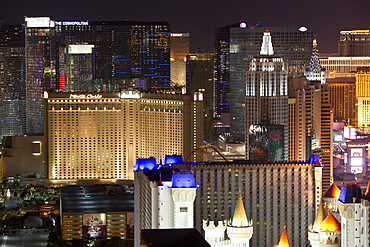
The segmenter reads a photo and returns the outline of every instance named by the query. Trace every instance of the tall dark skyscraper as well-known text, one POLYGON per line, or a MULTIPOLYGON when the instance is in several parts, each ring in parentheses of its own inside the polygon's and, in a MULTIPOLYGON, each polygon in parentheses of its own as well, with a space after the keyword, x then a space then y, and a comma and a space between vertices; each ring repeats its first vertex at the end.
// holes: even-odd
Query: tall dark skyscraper
POLYGON ((132 86, 146 89, 155 88, 170 88, 170 31, 168 22, 104 21, 58 21, 52 20, 48 17, 26 17, 26 26, 25 49, 27 65, 27 108, 28 132, 35 133, 43 133, 43 115, 41 93, 43 89, 52 89, 58 91, 114 91, 125 86, 132 86))
POLYGON ((204 101, 203 110, 204 136, 203 140, 210 142, 214 141, 213 130, 213 106, 214 98, 213 100, 214 93, 213 89, 214 63, 214 55, 209 53, 195 53, 187 56, 187 84, 188 93, 195 92, 202 92, 203 96, 203 103, 204 101))
POLYGON ((230 113, 230 32, 231 28, 238 28, 240 25, 240 23, 230 25, 226 26, 217 28, 215 34, 215 48, 214 46, 215 54, 215 81, 214 79, 215 86, 214 86, 216 94, 215 95, 215 117, 221 117, 221 114, 230 113))
POLYGON ((0 24, 0 103, 0 144, 3 136, 11 136, 24 135, 26 132, 26 75, 25 60, 24 35, 24 28, 19 25, 6 25, 0 24))
MULTIPOLYGON (((249 64, 254 56, 259 54, 261 42, 261 38, 265 30, 269 30, 273 39, 275 54, 281 56, 284 61, 285 67, 289 77, 296 78, 304 74, 305 67, 309 67, 312 49, 312 43, 314 36, 312 27, 273 27, 251 26, 243 22, 218 29, 221 30, 225 28, 224 35, 229 35, 229 42, 226 38, 224 42, 217 42, 217 34, 216 37, 216 44, 215 51, 217 52, 215 66, 216 74, 224 73, 222 85, 230 85, 230 129, 235 141, 245 141, 245 103, 246 73, 249 64), (219 63, 217 60, 220 55, 225 58, 225 61, 220 60, 219 63), (226 81, 229 75, 229 82, 226 81)), ((221 94, 226 94, 226 92, 216 91, 216 95, 221 94)), ((215 85, 216 89, 219 81, 216 76, 215 85)))

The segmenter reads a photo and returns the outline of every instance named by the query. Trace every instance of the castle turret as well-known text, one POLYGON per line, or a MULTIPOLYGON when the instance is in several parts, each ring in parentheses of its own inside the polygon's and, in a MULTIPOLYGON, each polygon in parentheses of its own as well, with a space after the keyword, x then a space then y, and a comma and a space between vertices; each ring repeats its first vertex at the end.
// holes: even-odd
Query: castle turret
POLYGON ((249 247, 249 242, 253 234, 253 224, 252 220, 248 221, 246 214, 241 194, 240 192, 239 195, 236 207, 233 218, 229 223, 227 227, 227 233, 233 247, 249 247))
POLYGON ((309 227, 308 236, 308 238, 312 247, 319 247, 320 239, 319 232, 318 232, 321 227, 321 224, 324 220, 326 218, 323 203, 321 199, 320 202, 317 212, 314 224, 309 227))
POLYGON ((341 225, 338 221, 333 214, 329 214, 324 220, 321 224, 319 231, 320 239, 319 247, 324 247, 328 246, 333 247, 340 247, 341 245, 341 225))
POLYGON ((337 205, 338 203, 338 199, 341 192, 339 188, 333 183, 327 190, 324 194, 322 198, 324 203, 324 208, 327 215, 332 214, 339 220, 340 220, 340 216, 337 205))
POLYGON ((205 233, 205 239, 212 247, 221 246, 228 246, 230 243, 230 241, 224 239, 226 227, 226 223, 223 221, 218 221, 218 222, 203 220, 203 229, 205 233))
POLYGON ((196 186, 194 176, 194 174, 190 173, 174 173, 172 176, 172 186, 171 190, 172 194, 172 198, 174 206, 174 228, 194 228, 194 211, 193 213, 194 208, 193 204, 195 199, 196 193, 196 186))

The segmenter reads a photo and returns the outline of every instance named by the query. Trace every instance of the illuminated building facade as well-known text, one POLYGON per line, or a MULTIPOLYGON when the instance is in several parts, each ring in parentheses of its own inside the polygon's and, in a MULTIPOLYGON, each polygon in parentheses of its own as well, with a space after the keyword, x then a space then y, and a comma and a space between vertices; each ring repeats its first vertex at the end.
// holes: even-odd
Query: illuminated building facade
POLYGON ((0 85, 1 89, 0 104, 0 139, 5 136, 22 136, 27 132, 26 119, 26 76, 25 59, 24 36, 24 27, 17 25, 0 25, 0 85))
POLYGON ((246 134, 246 159, 248 160, 264 162, 268 160, 278 161, 287 160, 288 148, 288 99, 287 76, 282 58, 274 54, 270 33, 266 31, 264 34, 260 54, 260 56, 256 56, 250 63, 248 72, 246 74, 245 118, 246 134))
MULTIPOLYGON (((244 99, 245 93, 245 76, 253 57, 260 53, 261 39, 265 30, 269 30, 273 38, 275 54, 280 54, 284 62, 288 77, 296 78, 303 75, 305 68, 309 65, 312 52, 312 43, 314 36, 312 27, 274 27, 252 26, 244 22, 232 25, 223 27, 216 30, 215 59, 215 93, 217 98, 216 105, 217 110, 217 104, 226 104, 230 112, 230 129, 235 141, 245 142, 245 132, 246 128, 245 123, 245 103, 244 99), (220 95, 226 95, 224 102, 220 95), (217 89, 223 85, 225 89, 217 89), (223 38, 218 38, 218 35, 223 38)), ((217 115, 221 114, 217 111, 217 115)))
POLYGON ((340 31, 340 39, 338 42, 338 52, 339 56, 344 56, 353 57, 358 56, 365 57, 369 57, 370 55, 370 30, 351 30, 349 31, 340 31))
POLYGON ((369 127, 370 123, 370 70, 367 66, 367 68, 359 68, 359 69, 356 74, 356 88, 357 110, 357 115, 358 125, 356 126, 363 127, 369 127))
POLYGON ((83 180, 110 181, 134 179, 133 168, 137 157, 156 157, 161 160, 166 153, 181 154, 185 157, 189 156, 189 160, 194 160, 195 155, 190 156, 191 152, 203 143, 199 137, 203 135, 202 94, 198 93, 191 95, 156 93, 145 93, 129 90, 115 93, 45 93, 45 130, 47 153, 48 177, 51 182, 59 183, 83 180))
POLYGON ((190 33, 176 33, 172 32, 170 40, 171 50, 170 49, 171 82, 173 85, 180 86, 186 86, 186 57, 190 52, 189 48, 190 40, 190 33))
POLYGON ((327 83, 329 86, 330 104, 333 111, 334 119, 335 122, 339 121, 340 122, 344 121, 353 125, 357 125, 357 116, 356 107, 356 89, 355 78, 342 78, 340 79, 331 79, 333 80, 328 79, 327 83))
POLYGON ((335 71, 341 73, 354 73, 357 71, 358 67, 369 67, 370 65, 370 57, 321 57, 319 58, 321 66, 327 70, 325 71, 335 71))
POLYGON ((211 143, 214 139, 213 122, 213 116, 214 90, 213 85, 214 68, 213 70, 214 62, 214 58, 213 54, 207 53, 197 53, 195 54, 191 54, 187 56, 187 89, 188 93, 195 92, 200 92, 203 94, 204 104, 203 115, 204 113, 204 140, 211 143))
POLYGON ((315 184, 312 164, 301 162, 293 163, 264 163, 242 162, 235 163, 227 162, 211 163, 193 163, 191 169, 194 173, 196 181, 199 185, 195 201, 195 228, 201 229, 204 219, 221 221, 233 218, 234 206, 238 198, 238 193, 243 194, 247 217, 253 220, 253 236, 250 241, 250 246, 272 246, 279 241, 282 229, 287 226, 289 230, 289 235, 294 237, 291 242, 292 246, 309 246, 306 238, 308 225, 314 218, 314 203, 315 199, 314 188, 315 184))

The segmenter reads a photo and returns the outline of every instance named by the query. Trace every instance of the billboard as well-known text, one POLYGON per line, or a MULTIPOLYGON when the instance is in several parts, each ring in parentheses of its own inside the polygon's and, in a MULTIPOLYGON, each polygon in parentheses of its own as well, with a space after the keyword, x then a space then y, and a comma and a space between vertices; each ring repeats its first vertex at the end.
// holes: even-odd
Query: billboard
POLYGON ((280 161, 284 160, 284 125, 270 125, 268 126, 269 136, 269 160, 272 161, 280 161))
POLYGON ((88 239, 106 239, 107 237, 106 213, 90 213, 88 214, 83 214, 83 238, 88 239))
POLYGON ((268 148, 269 144, 268 135, 268 130, 267 126, 263 125, 250 125, 249 130, 249 155, 251 160, 257 162, 266 162, 268 158, 268 148))

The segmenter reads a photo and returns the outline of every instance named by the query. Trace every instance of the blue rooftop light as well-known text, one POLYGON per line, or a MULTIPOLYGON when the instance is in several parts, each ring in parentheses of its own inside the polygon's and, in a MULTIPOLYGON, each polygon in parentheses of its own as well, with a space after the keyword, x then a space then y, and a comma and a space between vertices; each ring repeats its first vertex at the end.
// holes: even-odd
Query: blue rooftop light
POLYGON ((342 186, 340 190, 340 194, 338 200, 339 201, 343 203, 352 203, 354 202, 354 198, 356 198, 358 192, 361 196, 361 192, 360 188, 354 185, 355 186, 342 186))
POLYGON ((137 159, 136 161, 136 165, 134 166, 134 170, 135 172, 139 170, 137 169, 143 170, 147 170, 145 169, 151 170, 155 169, 157 167, 156 160, 155 158, 150 158, 148 159, 137 159))
POLYGON ((179 164, 183 163, 183 160, 182 156, 176 155, 165 155, 164 164, 179 164))
POLYGON ((195 177, 194 179, 194 174, 190 173, 174 173, 172 176, 172 188, 196 188, 195 177))

